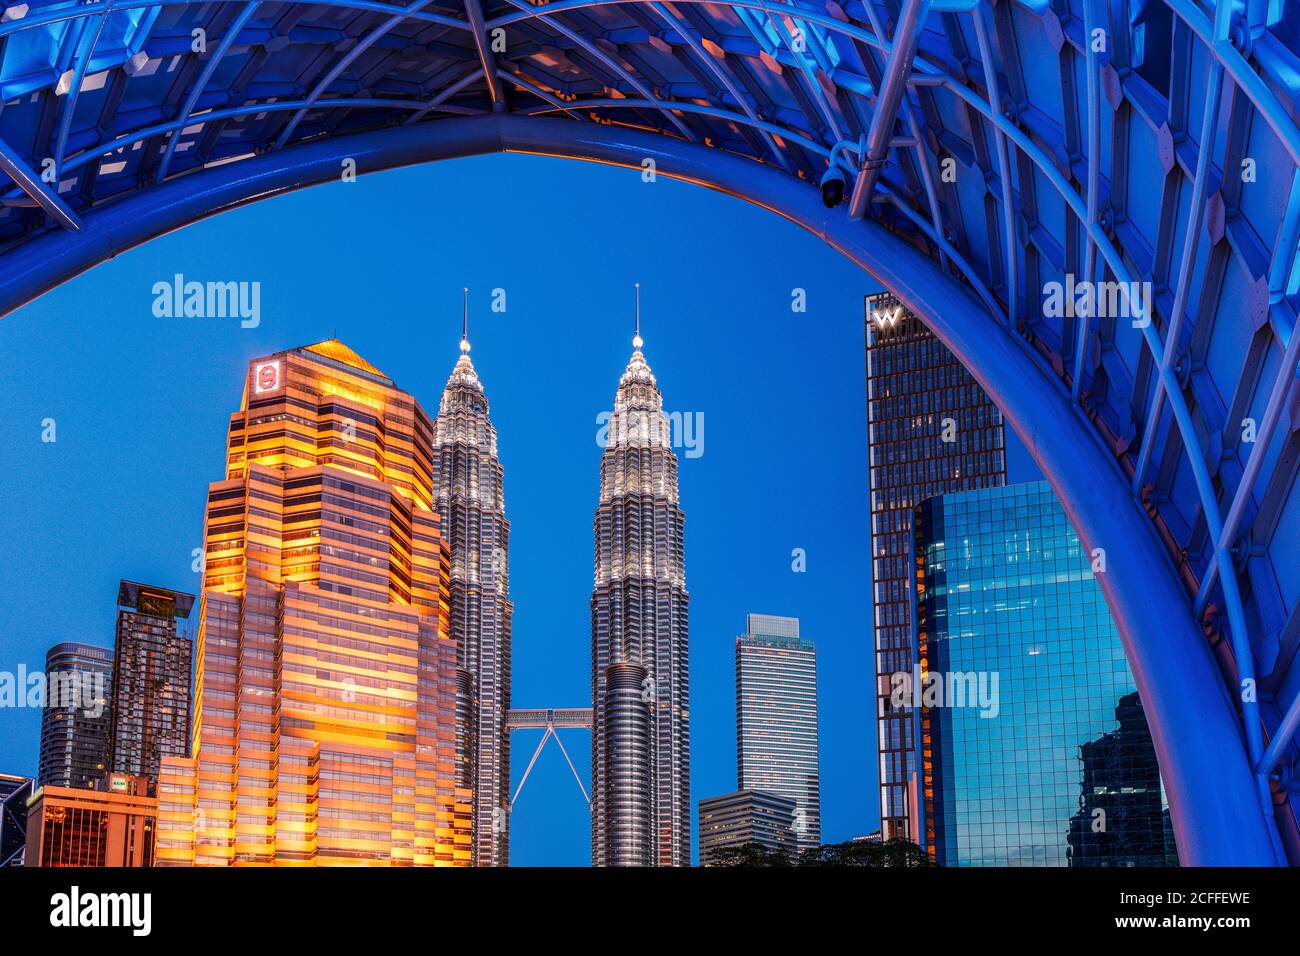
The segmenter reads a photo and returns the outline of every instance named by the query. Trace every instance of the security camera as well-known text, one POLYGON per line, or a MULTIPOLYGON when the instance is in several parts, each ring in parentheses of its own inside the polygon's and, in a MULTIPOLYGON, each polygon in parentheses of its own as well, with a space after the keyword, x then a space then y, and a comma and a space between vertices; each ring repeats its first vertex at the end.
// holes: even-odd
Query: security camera
POLYGON ((824 205, 828 208, 835 208, 843 201, 847 184, 845 174, 836 165, 830 165, 821 179, 820 186, 824 205))

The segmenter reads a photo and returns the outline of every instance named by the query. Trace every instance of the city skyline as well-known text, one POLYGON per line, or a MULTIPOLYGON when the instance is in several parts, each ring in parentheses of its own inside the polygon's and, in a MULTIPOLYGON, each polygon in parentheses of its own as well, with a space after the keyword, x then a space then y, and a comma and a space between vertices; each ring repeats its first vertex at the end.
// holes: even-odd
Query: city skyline
MULTIPOLYGON (((717 792, 718 647, 722 613, 753 607, 807 617, 827 678, 827 831, 881 817, 883 834, 928 841, 924 748, 943 741, 944 708, 894 702, 892 679, 960 647, 921 644, 917 608, 943 589, 947 566, 921 566, 912 509, 933 494, 1042 477, 1090 558, 1133 688, 1039 762, 1103 791, 1142 746, 1141 704, 1186 865, 1300 865, 1300 791, 1290 784, 1300 736, 1300 127, 1292 107, 1300 19, 1293 4, 136 2, 127 11, 43 0, 7 8, 0 27, 0 349, 8 360, 0 538, 11 558, 0 582, 0 668, 9 734, 30 741, 41 650, 80 647, 89 662, 107 633, 97 598, 111 576, 202 596, 195 651, 194 757, 162 757, 170 862, 464 862, 478 853, 466 794, 503 812, 511 739, 499 725, 507 703, 568 706, 532 709, 510 728, 594 728, 591 843, 596 862, 689 863, 692 791, 717 792), (511 435, 509 489, 491 460, 489 593, 499 599, 485 628, 464 572, 460 604, 433 499, 429 359, 447 288, 473 288, 498 331, 492 425, 511 435), (636 393, 649 381, 656 425, 681 430, 666 447, 600 438, 609 380, 623 366, 636 393), (618 291, 645 280, 655 320, 657 383, 607 343, 618 291), (594 581, 584 629, 577 518, 597 496, 594 581), (300 360, 321 367, 321 393, 277 396, 300 360), (245 364, 241 412, 225 418, 224 380, 245 364), (864 656, 875 739, 861 740, 864 656), (691 515, 689 645, 683 503, 691 515), (1041 476, 1015 473, 1021 435, 1041 476), (878 304, 864 324, 846 307, 852 295, 878 304), (225 435, 223 459, 197 437, 225 435)), ((148 773, 151 715, 176 749, 183 647, 178 641, 158 685, 137 685, 134 639, 118 631, 122 759, 148 773)), ((529 805, 510 805, 519 860, 573 861, 575 809, 550 798, 545 756, 529 805)), ((118 764, 111 734, 47 709, 42 764, 62 722, 84 780, 118 764)), ((1015 673, 1024 621, 1002 620, 996 583, 972 583, 988 650, 1015 673)), ((1108 852, 1078 826, 1092 809, 1082 796, 1070 822, 1072 860, 1108 852)), ((1092 642, 1088 669, 1120 676, 1115 642, 1092 642)), ((486 537, 458 530, 462 568, 481 567, 486 537)), ((504 857, 507 831, 494 820, 488 855, 504 857)), ((1001 751, 996 772, 1012 775, 1025 750, 1001 751)), ((1149 765, 1135 786, 1151 816, 1149 765)), ((955 759, 977 762, 983 750, 958 747, 955 759)))
MULTIPOLYGON (((736 467, 764 442, 769 427, 750 417, 758 407, 771 426, 784 421, 807 436, 804 461, 831 476, 830 492, 849 513, 865 514, 856 478, 840 469, 845 455, 862 460, 861 441, 838 438, 842 428, 863 429, 851 395, 860 391, 861 328, 845 317, 861 311, 861 287, 840 293, 853 271, 795 228, 788 229, 783 249, 826 278, 808 286, 810 313, 793 313, 779 279, 742 292, 741 310, 773 334, 736 336, 731 322, 699 324, 691 319, 701 310, 732 316, 735 288, 700 295, 691 273, 692 244, 706 245, 703 234, 674 254, 675 273, 644 290, 656 309, 651 329, 657 375, 665 381, 674 409, 703 409, 709 422, 705 455, 681 457, 684 492, 695 505, 690 549, 708 586, 693 611, 692 676, 730 688, 734 677, 734 619, 762 593, 767 607, 797 615, 832 638, 819 649, 830 661, 823 746, 838 755, 823 766, 825 839, 847 839, 874 826, 866 774, 872 759, 861 697, 868 623, 856 600, 832 605, 830 596, 848 592, 866 526, 827 527, 819 504, 796 497, 806 467, 748 466, 745 483, 735 484, 736 467), (843 413, 809 423, 742 378, 739 390, 706 372, 721 353, 763 375, 787 374, 850 394, 843 413), (793 502, 793 509, 753 529, 733 518, 735 504, 745 502, 757 514, 772 496, 793 502), (745 576, 720 558, 737 544, 758 558, 745 576), (792 550, 808 552, 810 573, 792 573, 792 550), (785 343, 793 336, 825 344, 791 353, 785 343), (826 354, 839 356, 837 373, 824 372, 826 354)), ((228 375, 246 359, 320 337, 334 330, 432 406, 445 380, 445 357, 460 323, 460 274, 470 277, 476 358, 494 392, 494 419, 503 436, 516 533, 524 536, 522 558, 512 542, 512 596, 524 608, 525 638, 515 638, 516 707, 584 704, 589 637, 570 636, 590 628, 584 599, 572 596, 590 587, 590 554, 557 551, 545 541, 543 516, 558 503, 563 527, 589 526, 598 412, 609 405, 609 378, 626 363, 627 326, 611 319, 611 303, 626 303, 633 276, 585 288, 576 301, 540 269, 511 284, 509 312, 493 313, 487 293, 497 284, 467 259, 438 267, 456 272, 430 326, 427 301, 393 284, 392 330, 382 331, 346 318, 350 304, 364 315, 368 291, 344 286, 331 298, 288 276, 303 307, 262 328, 236 331, 229 344, 244 356, 192 368, 185 388, 196 404, 228 402, 228 375), (558 303, 565 303, 573 328, 565 343, 565 387, 544 419, 524 399, 537 346, 517 338, 558 303), (425 346, 413 351, 395 347, 389 337, 417 319, 425 346), (545 471, 557 469, 561 486, 574 486, 574 493, 544 505, 545 471), (537 561, 544 553, 549 571, 568 578, 567 595, 556 595, 537 561), (540 422, 560 430, 541 442, 540 422), (561 647, 546 647, 542 635, 553 635, 561 647)), ((545 752, 512 818, 525 843, 520 861, 586 863, 585 843, 573 834, 591 824, 560 755, 545 752), (558 843, 544 834, 555 825, 568 836, 558 843)), ((114 563, 113 573, 194 590, 190 567, 198 480, 151 497, 176 533, 134 546, 130 528, 113 528, 134 567, 114 563)), ((734 788, 734 699, 694 692, 694 796, 734 788)), ((212 324, 159 324, 146 317, 155 337, 126 361, 114 391, 123 414, 138 416, 135 362, 152 363, 153 350, 186 351, 188 339, 220 356, 221 330, 212 324)), ((210 423, 175 431, 177 460, 212 461, 214 428, 210 423)), ((684 187, 668 184, 658 200, 627 185, 627 200, 666 218, 694 204, 684 187)), ((130 284, 129 275, 150 276, 148 259, 129 253, 86 278, 88 283, 130 284)), ((218 219, 164 240, 186 255, 211 245, 234 221, 218 219)), ((79 458, 89 434, 70 409, 62 414, 59 453, 79 458)), ((758 213, 719 197, 709 198, 722 222, 740 229, 758 213)), ((589 173, 555 161, 538 161, 538 170, 562 183, 584 181, 589 173)), ((56 310, 65 296, 86 294, 87 286, 69 286, 31 306, 30 311, 56 310)), ((226 246, 228 254, 254 262, 272 250, 226 246)), ((301 193, 282 202, 315 210, 324 197, 301 193)), ((428 175, 430 170, 411 170, 376 178, 371 185, 428 175)), ((55 345, 62 371, 71 373, 79 359, 55 345)), ((273 226, 270 204, 241 213, 273 226)), ((376 257, 366 268, 381 276, 396 265, 376 257)), ((22 321, 4 324, 0 332, 22 333, 22 321)), ((179 406, 167 416, 205 417, 179 406)), ((534 739, 520 732, 514 746, 530 748, 534 739)), ((454 163, 436 170, 443 177, 458 172, 454 163)), ((117 355, 109 337, 97 350, 117 355)), ((273 227, 264 236, 269 247, 278 243, 273 227)), ((614 173, 597 171, 621 191, 614 173)), ((102 559, 92 551, 91 572, 102 559)), ((329 247, 329 229, 318 240, 329 247)))

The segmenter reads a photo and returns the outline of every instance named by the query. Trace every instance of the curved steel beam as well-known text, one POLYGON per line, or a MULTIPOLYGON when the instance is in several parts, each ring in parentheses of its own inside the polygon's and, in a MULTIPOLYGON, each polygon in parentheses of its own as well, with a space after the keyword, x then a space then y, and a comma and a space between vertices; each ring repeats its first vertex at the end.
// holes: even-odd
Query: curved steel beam
POLYGON ((1272 865, 1281 862, 1274 848, 1275 834, 1261 802, 1232 701, 1189 605, 1188 597, 1147 518, 1130 495, 1125 478, 1055 382, 1006 331, 1002 321, 922 253, 872 221, 855 221, 822 206, 818 192, 767 166, 654 134, 618 127, 495 114, 391 129, 308 143, 195 173, 94 209, 80 233, 46 233, 10 253, 0 287, 1 315, 95 265, 164 233, 219 212, 310 185, 336 181, 341 157, 354 157, 361 172, 500 151, 564 157, 640 169, 643 159, 652 156, 663 175, 726 193, 768 209, 814 233, 891 289, 958 355, 1001 408, 1062 501, 1086 549, 1106 548, 1108 570, 1099 577, 1145 703, 1168 792, 1183 863, 1195 865, 1272 865))
POLYGON ((426 6, 432 0, 414 0, 411 4, 393 15, 365 35, 357 38, 357 42, 347 52, 342 55, 316 84, 307 98, 306 105, 294 114, 275 141, 274 149, 283 149, 300 123, 343 71, 389 32, 426 6))
MULTIPOLYGON (((215 0, 108 0, 108 2, 90 5, 39 10, 23 18, 0 23, 0 37, 56 23, 104 14, 157 7, 211 5, 215 0)), ((311 2, 323 6, 379 13, 400 13, 402 8, 373 0, 311 0, 311 2)), ((469 25, 465 20, 437 13, 411 12, 404 18, 468 31, 469 25)), ((252 0, 216 0, 216 2, 246 4, 252 0)))
POLYGON ((178 117, 186 122, 169 138, 154 178, 157 183, 165 180, 184 128, 188 126, 195 106, 211 78, 244 27, 259 7, 261 0, 250 0, 227 27, 215 50, 205 63, 198 78, 191 87, 178 117))

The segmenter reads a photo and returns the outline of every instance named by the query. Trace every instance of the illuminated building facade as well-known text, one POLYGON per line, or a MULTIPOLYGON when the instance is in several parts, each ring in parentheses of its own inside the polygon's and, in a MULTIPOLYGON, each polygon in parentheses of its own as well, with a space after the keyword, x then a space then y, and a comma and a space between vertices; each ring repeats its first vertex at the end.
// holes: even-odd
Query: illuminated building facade
POLYGON ((110 704, 113 652, 105 648, 74 642, 63 642, 50 648, 45 658, 46 698, 42 721, 38 785, 82 789, 99 787, 109 764, 112 718, 110 704))
POLYGON ((204 585, 200 601, 192 758, 164 757, 159 782, 158 865, 468 865, 470 858, 470 791, 456 786, 457 649, 447 622, 449 558, 432 500, 431 420, 410 395, 341 342, 332 340, 254 360, 249 366, 240 409, 229 418, 226 478, 209 487, 204 534, 204 585))
POLYGON ((684 516, 679 504, 677 463, 659 389, 643 355, 638 323, 634 351, 619 384, 601 462, 600 500, 595 515, 595 585, 591 601, 593 706, 592 855, 596 866, 690 866, 689 705, 687 641, 688 605, 684 571, 684 516))
POLYGON ((736 848, 750 844, 758 844, 769 850, 794 856, 799 849, 794 827, 796 804, 794 800, 774 793, 742 789, 737 792, 699 800, 698 816, 700 866, 711 866, 716 851, 726 848, 736 848))
POLYGON ((155 823, 157 812, 157 800, 147 795, 147 781, 142 777, 111 773, 106 779, 107 789, 93 790, 47 786, 36 791, 28 812, 26 857, 24 865, 54 867, 148 867, 153 865, 155 823))
POLYGON ((795 801, 792 824, 798 850, 820 846, 820 787, 816 650, 813 642, 800 637, 798 618, 751 614, 747 616, 747 634, 736 639, 736 675, 738 767, 738 790, 777 794, 795 801))
POLYGON ((510 792, 510 734, 506 723, 511 699, 511 625, 513 606, 509 599, 508 555, 509 525, 504 512, 503 473, 486 395, 469 355, 468 327, 463 329, 460 356, 442 394, 439 413, 433 423, 433 505, 442 518, 442 531, 450 550, 450 631, 459 648, 462 677, 468 688, 462 738, 462 785, 474 791, 473 862, 478 866, 508 865, 510 792))
POLYGON ((877 726, 883 838, 916 838, 919 822, 915 798, 914 723, 910 708, 895 706, 891 700, 891 680, 894 673, 911 671, 913 664, 909 594, 912 549, 911 528, 914 507, 932 495, 1005 484, 1006 477, 1004 424, 1001 413, 958 359, 891 295, 885 293, 866 297, 866 382, 867 386, 877 726))
POLYGON ((917 645, 920 670, 940 676, 943 691, 920 709, 920 759, 925 807, 923 846, 943 866, 1053 866, 1164 865, 1173 846, 1156 757, 1124 651, 1087 555, 1054 494, 1044 481, 939 496, 921 503, 916 514, 917 645), (1079 834, 1095 825, 1111 833, 1101 840, 1079 834))
POLYGON ((188 636, 178 632, 177 620, 189 617, 194 601, 194 595, 124 580, 120 583, 113 671, 111 751, 110 766, 114 773, 146 777, 151 793, 156 785, 161 757, 189 755, 192 660, 192 644, 188 636))

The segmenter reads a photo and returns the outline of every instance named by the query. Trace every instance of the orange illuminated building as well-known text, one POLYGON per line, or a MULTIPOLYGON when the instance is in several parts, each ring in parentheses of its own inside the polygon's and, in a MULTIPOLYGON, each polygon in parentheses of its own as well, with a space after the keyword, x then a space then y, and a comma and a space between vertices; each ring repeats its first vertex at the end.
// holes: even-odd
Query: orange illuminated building
POLYGON ((431 502, 431 420, 414 399, 341 342, 331 340, 255 360, 249 365, 241 408, 229 418, 226 479, 209 486, 204 534, 204 575, 197 640, 192 758, 165 757, 160 773, 156 863, 160 865, 469 865, 471 792, 457 787, 458 687, 464 687, 448 625, 449 558, 431 502))
POLYGON ((66 867, 147 867, 153 865, 153 847, 157 800, 147 796, 147 778, 112 773, 100 781, 107 784, 107 789, 95 790, 46 786, 35 793, 29 802, 25 864, 29 866, 66 867))

